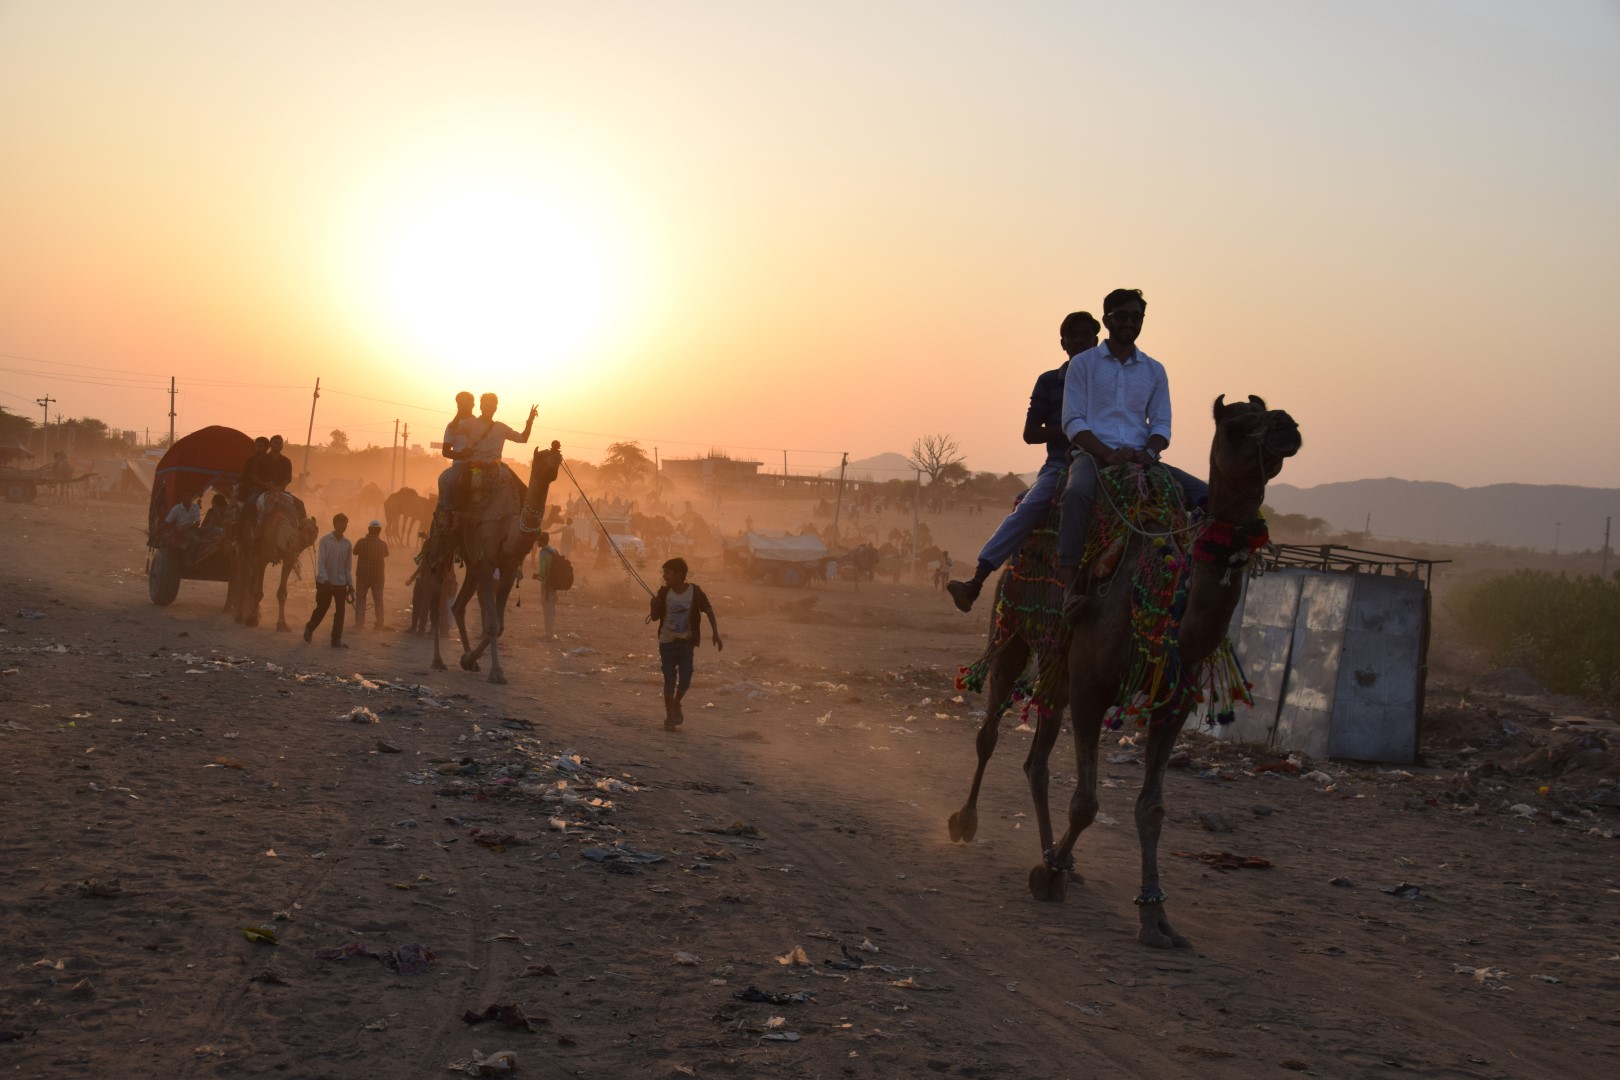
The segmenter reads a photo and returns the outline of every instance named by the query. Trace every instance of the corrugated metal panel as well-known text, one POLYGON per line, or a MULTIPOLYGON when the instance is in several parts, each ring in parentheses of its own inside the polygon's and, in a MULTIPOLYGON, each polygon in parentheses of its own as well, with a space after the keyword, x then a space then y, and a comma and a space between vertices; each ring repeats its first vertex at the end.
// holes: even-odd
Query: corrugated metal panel
POLYGON ((1282 571, 1247 580, 1241 603, 1234 613, 1231 637, 1246 678, 1252 684, 1253 708, 1237 708, 1234 723, 1214 730, 1220 738, 1249 742, 1271 743, 1283 694, 1301 585, 1306 571, 1282 571))
POLYGON ((1344 630, 1348 619, 1355 576, 1312 574, 1303 579, 1286 681, 1272 744, 1280 748, 1298 750, 1315 757, 1328 757, 1344 630))
POLYGON ((1419 659, 1422 651, 1424 586, 1416 579, 1363 575, 1358 577, 1344 640, 1329 749, 1330 756, 1384 762, 1410 763, 1417 758, 1417 719, 1420 709, 1419 659))
POLYGON ((1239 709, 1235 723, 1216 732, 1222 738, 1263 743, 1283 751, 1300 751, 1312 756, 1409 763, 1416 759, 1422 698, 1426 592, 1420 579, 1282 568, 1250 580, 1233 619, 1232 638, 1257 704, 1252 710, 1239 709))

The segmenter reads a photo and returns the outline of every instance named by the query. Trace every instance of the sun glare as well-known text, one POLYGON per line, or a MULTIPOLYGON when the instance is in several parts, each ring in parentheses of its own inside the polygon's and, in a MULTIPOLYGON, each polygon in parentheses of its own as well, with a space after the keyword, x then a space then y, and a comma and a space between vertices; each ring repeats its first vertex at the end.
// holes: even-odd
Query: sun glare
POLYGON ((533 373, 574 355, 602 325, 611 284, 601 245, 584 223, 561 208, 520 193, 472 190, 438 198, 406 215, 387 242, 378 287, 393 324, 433 361, 456 365, 475 365, 496 374, 533 373))

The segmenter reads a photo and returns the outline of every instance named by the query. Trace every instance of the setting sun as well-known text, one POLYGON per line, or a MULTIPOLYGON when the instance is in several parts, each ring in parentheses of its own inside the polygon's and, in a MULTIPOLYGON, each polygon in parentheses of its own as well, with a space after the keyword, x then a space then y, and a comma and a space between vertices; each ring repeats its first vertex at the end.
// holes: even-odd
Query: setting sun
POLYGON ((576 351, 599 328, 608 303, 610 279, 601 243, 576 216, 535 196, 485 189, 448 193, 418 207, 399 222, 398 231, 381 246, 374 288, 391 321, 432 360, 457 363, 475 362, 506 374, 547 364, 576 351))

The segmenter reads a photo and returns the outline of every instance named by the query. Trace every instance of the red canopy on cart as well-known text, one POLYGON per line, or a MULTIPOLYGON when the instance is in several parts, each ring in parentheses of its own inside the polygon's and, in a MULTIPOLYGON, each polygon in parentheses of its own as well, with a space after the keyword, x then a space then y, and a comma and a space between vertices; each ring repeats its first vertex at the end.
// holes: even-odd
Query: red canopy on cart
POLYGON ((222 426, 208 426, 178 439, 163 456, 155 470, 149 513, 149 532, 155 531, 175 504, 200 496, 210 485, 223 491, 233 486, 247 460, 254 450, 253 439, 236 429, 222 426))

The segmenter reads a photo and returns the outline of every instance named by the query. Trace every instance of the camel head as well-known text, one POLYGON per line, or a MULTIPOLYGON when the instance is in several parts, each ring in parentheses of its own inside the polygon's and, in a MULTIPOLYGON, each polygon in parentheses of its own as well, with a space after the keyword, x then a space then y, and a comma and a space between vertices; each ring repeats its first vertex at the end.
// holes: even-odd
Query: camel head
POLYGON ((1268 408, 1263 398, 1251 394, 1246 401, 1227 404, 1223 394, 1216 399, 1213 410, 1217 429, 1211 452, 1211 477, 1247 478, 1263 483, 1279 474, 1285 459, 1295 455, 1303 446, 1297 423, 1286 411, 1268 408))
POLYGON ((553 440, 547 448, 538 448, 534 451, 531 469, 531 483, 537 481, 548 484, 558 478, 562 462, 562 456, 560 452, 560 442, 553 440))

